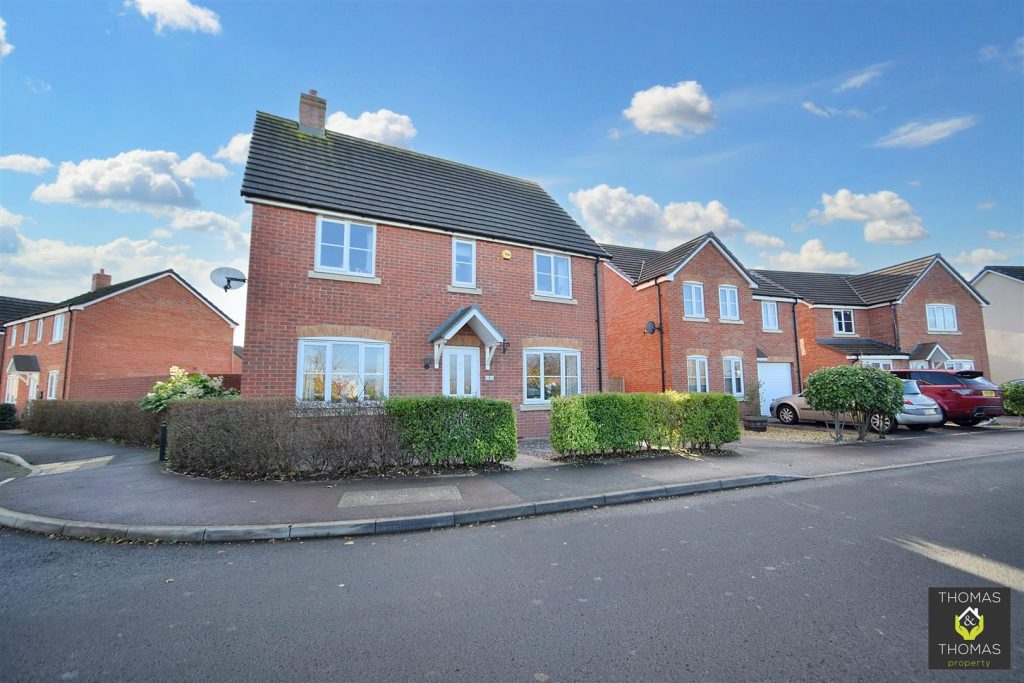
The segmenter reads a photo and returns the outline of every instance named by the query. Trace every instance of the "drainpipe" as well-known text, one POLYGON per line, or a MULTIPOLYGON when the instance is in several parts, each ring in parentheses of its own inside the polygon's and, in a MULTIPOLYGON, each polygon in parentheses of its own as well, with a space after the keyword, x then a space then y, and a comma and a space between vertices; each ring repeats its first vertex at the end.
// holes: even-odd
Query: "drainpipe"
POLYGON ((67 386, 69 371, 69 360, 71 341, 71 335, 73 315, 73 311, 69 307, 68 314, 68 323, 65 330, 65 337, 66 351, 63 372, 63 376, 61 399, 67 399, 67 386))
POLYGON ((896 348, 898 349, 901 347, 898 327, 897 314, 896 308, 894 303, 890 305, 891 314, 894 336, 894 340, 896 348))
POLYGON ((667 390, 666 379, 666 372, 664 348, 663 314, 662 303, 662 295, 660 286, 661 281, 655 280, 657 290, 658 304, 658 327, 660 351, 661 373, 661 385, 663 394, 667 390))
POLYGON ((600 259, 595 259, 594 275, 595 287, 596 329, 597 327, 597 349, 598 361, 597 363, 599 392, 603 392, 602 338, 601 325, 601 293, 599 283, 599 275, 600 259))
POLYGON ((803 388, 803 381, 800 358, 800 351, 797 324, 797 308, 798 302, 794 301, 792 305, 792 326, 794 334, 794 345, 798 383, 798 387, 802 392, 803 388))

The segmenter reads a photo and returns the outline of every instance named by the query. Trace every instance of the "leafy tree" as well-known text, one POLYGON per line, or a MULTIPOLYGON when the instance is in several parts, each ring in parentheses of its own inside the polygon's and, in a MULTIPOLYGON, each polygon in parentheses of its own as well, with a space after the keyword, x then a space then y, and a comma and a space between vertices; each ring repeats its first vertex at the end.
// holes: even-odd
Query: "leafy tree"
MULTIPOLYGON (((857 427, 858 440, 865 440, 873 416, 879 415, 893 419, 903 406, 903 386, 901 380, 891 373, 872 367, 858 365, 826 368, 817 371, 808 378, 804 398, 812 409, 822 411, 831 417, 834 442, 843 440, 843 423, 848 420, 857 427)), ((884 432, 880 432, 880 437, 884 438, 884 432)))
POLYGON ((222 387, 223 377, 213 377, 200 373, 188 373, 183 369, 175 366, 170 368, 170 377, 166 380, 156 383, 152 389, 139 402, 140 408, 144 411, 155 413, 161 413, 172 401, 199 399, 233 397, 238 395, 238 390, 222 387))

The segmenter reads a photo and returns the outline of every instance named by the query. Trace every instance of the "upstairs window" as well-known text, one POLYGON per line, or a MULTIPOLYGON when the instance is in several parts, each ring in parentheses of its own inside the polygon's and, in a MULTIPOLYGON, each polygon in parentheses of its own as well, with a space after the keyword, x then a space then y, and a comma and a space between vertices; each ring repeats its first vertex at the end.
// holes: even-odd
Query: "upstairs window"
POLYGON ((720 318, 730 320, 739 320, 738 289, 733 286, 723 286, 719 286, 720 318))
POLYGON ((375 269, 375 226, 357 223, 318 218, 316 241, 316 270, 368 277, 373 277, 375 269))
POLYGON ((37 321, 37 325, 35 342, 39 342, 42 341, 44 328, 44 320, 46 320, 42 318, 37 321))
POLYGON ((684 310, 684 317, 691 318, 705 318, 704 299, 704 292, 702 283, 696 282, 685 282, 683 286, 684 310))
POLYGON ((569 257, 535 251, 535 293, 539 295, 566 298, 572 298, 572 287, 570 261, 569 257))
POLYGON ((17 326, 11 326, 6 333, 10 335, 10 341, 9 346, 14 347, 17 342, 17 326))
POLYGON ((744 388, 742 358, 737 357, 724 357, 723 362, 724 382, 725 392, 733 395, 737 397, 743 397, 744 393, 744 388))
POLYGON ((702 356, 689 356, 687 359, 687 367, 688 389, 689 393, 707 393, 710 391, 709 386, 708 363, 707 358, 702 356))
POLYGON ((958 331, 957 315, 955 306, 944 304, 927 304, 926 308, 927 326, 929 331, 953 332, 958 331))
POLYGON ((30 335, 31 320, 30 322, 26 322, 23 331, 22 344, 28 344, 30 335))
POLYGON ((476 288, 475 274, 476 270, 476 241, 454 239, 452 243, 452 285, 457 287, 476 288))
POLYGON ((772 301, 761 301, 762 324, 763 330, 779 330, 778 310, 776 302, 772 301))
POLYGON ((833 314, 834 332, 837 334, 854 334, 854 321, 852 309, 834 309, 833 314))
POLYGON ((58 342, 63 339, 64 325, 64 314, 53 316, 53 323, 52 342, 58 342))

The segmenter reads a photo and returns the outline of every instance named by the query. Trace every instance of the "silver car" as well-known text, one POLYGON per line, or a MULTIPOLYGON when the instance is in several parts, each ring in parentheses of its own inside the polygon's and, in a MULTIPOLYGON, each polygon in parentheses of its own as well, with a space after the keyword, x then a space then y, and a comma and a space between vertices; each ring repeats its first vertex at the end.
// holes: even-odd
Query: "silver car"
MULTIPOLYGON (((875 415, 872 419, 871 429, 877 431, 893 432, 899 424, 917 432, 943 423, 942 411, 934 400, 924 395, 914 380, 902 380, 904 388, 904 405, 902 411, 896 415, 895 423, 890 418, 875 415)), ((784 424, 795 424, 799 422, 822 422, 826 420, 825 412, 811 409, 801 393, 775 399, 770 406, 771 415, 784 424)))

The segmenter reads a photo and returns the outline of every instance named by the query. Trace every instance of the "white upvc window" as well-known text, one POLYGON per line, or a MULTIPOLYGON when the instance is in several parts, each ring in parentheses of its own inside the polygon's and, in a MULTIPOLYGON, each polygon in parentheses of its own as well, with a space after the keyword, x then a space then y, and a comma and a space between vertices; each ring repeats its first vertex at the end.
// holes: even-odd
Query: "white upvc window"
POLYGON ((30 335, 31 320, 25 323, 23 331, 22 343, 23 345, 28 344, 30 335))
POLYGON ((18 329, 17 326, 11 326, 7 331, 7 333, 10 337, 9 347, 14 347, 17 342, 17 333, 18 329))
POLYGON ((893 369, 893 364, 891 360, 861 360, 860 364, 867 367, 874 367, 883 370, 889 371, 893 369))
POLYGON ((703 283, 698 282, 683 282, 684 317, 689 318, 704 318, 705 316, 703 283))
POLYGON ((855 334, 854 319, 854 313, 853 309, 833 309, 833 316, 834 332, 837 334, 855 334))
POLYGON ((762 327, 765 330, 779 330, 778 307, 777 302, 771 301, 761 301, 762 327))
POLYGON ((955 306, 944 304, 927 304, 926 308, 927 326, 929 331, 954 332, 958 331, 958 326, 956 310, 955 306))
POLYGON ((532 348, 524 350, 524 402, 529 404, 546 403, 557 396, 573 396, 581 393, 581 355, 579 351, 568 349, 546 349, 532 348))
POLYGON ((317 221, 315 270, 367 277, 373 277, 375 272, 375 255, 376 227, 372 225, 318 217, 317 221))
POLYGON ((974 360, 955 359, 951 359, 944 362, 945 369, 958 371, 963 370, 974 370, 975 368, 974 360))
POLYGON ((453 239, 452 244, 452 285, 457 287, 476 288, 476 242, 471 240, 453 239))
POLYGON ((535 295, 550 296, 568 299, 572 297, 571 262, 569 257, 555 254, 540 252, 534 252, 535 268, 535 295))
POLYGON ((64 314, 58 314, 53 317, 53 322, 52 341, 57 342, 63 340, 64 326, 64 314))
POLYGON ((707 357, 701 356, 687 356, 687 371, 688 391, 691 393, 708 393, 710 390, 709 385, 708 362, 707 357))
POLYGON ((738 288, 734 286, 722 285, 719 289, 720 318, 731 320, 739 320, 738 288))
POLYGON ((307 338, 299 340, 296 396, 299 401, 338 403, 380 399, 388 395, 389 364, 389 344, 380 341, 342 338, 307 338))
POLYGON ((37 319, 37 325, 35 341, 37 343, 42 341, 44 328, 44 318, 37 319))
POLYGON ((742 359, 738 357, 723 357, 723 369, 725 393, 728 393, 741 399, 744 395, 744 384, 742 359))
POLYGON ((48 400, 53 400, 57 398, 58 388, 58 382, 59 372, 55 370, 49 372, 47 377, 46 398, 48 400))
POLYGON ((17 399, 17 392, 18 378, 14 376, 8 376, 6 384, 5 397, 5 403, 16 403, 17 399))

